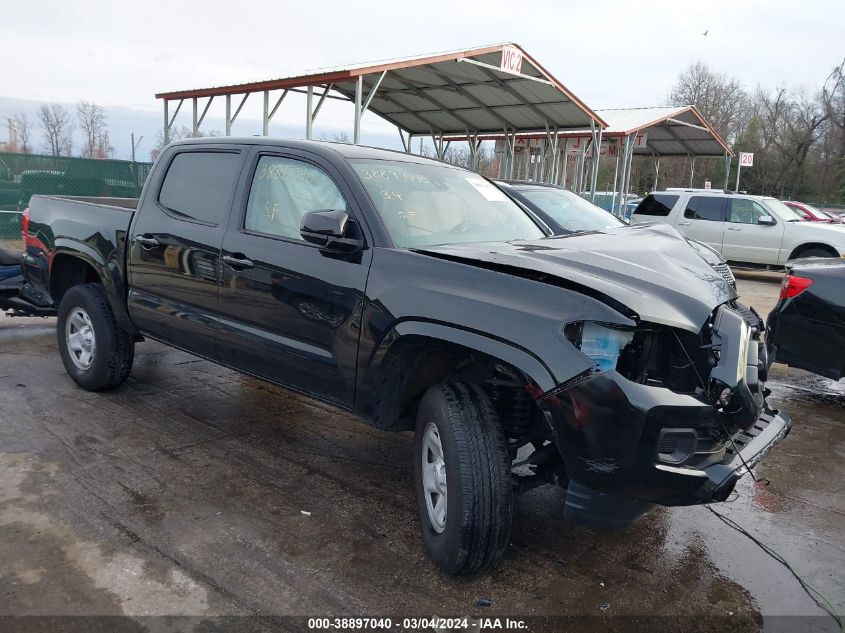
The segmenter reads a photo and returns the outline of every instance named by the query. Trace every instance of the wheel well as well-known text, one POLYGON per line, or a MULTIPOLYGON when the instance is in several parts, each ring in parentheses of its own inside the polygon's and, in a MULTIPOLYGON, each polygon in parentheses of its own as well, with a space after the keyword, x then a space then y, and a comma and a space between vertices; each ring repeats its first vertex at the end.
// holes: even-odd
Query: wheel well
MULTIPOLYGON (((522 372, 508 363, 482 352, 451 343, 422 337, 411 337, 394 343, 381 363, 377 388, 378 394, 374 401, 371 412, 373 423, 380 428, 395 430, 408 430, 413 428, 417 405, 429 387, 442 382, 453 381, 474 383, 484 388, 497 405, 506 398, 510 404, 515 399, 520 401, 518 408, 511 406, 509 411, 531 409, 526 415, 537 416, 540 411, 525 388, 533 385, 533 381, 522 372)), ((511 420, 501 419, 507 435, 511 420)))
POLYGON ((81 259, 72 255, 60 254, 55 257, 52 263, 50 279, 50 295, 57 306, 67 290, 76 285, 102 282, 94 267, 81 259))
POLYGON ((789 258, 790 259, 794 259, 800 256, 804 252, 814 249, 818 249, 827 252, 833 256, 838 258, 839 254, 833 248, 826 244, 820 243, 806 243, 800 245, 794 249, 789 258))

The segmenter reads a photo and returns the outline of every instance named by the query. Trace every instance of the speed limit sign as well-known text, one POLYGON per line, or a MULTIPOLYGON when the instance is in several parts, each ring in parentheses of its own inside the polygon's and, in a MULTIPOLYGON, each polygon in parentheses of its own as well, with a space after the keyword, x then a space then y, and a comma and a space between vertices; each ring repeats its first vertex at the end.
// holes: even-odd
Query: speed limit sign
POLYGON ((753 162, 754 154, 747 152, 740 152, 740 165, 743 167, 749 167, 753 166, 753 162))

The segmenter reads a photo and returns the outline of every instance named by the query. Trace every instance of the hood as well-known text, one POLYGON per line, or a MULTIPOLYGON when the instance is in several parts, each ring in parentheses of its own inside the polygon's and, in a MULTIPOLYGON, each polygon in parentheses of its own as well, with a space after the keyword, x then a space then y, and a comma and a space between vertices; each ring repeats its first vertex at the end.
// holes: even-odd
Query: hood
POLYGON ((603 231, 529 241, 457 244, 416 248, 419 253, 517 275, 524 271, 524 277, 576 289, 603 300, 614 307, 621 304, 634 312, 641 320, 699 332, 714 309, 719 305, 737 297, 735 290, 701 257, 673 227, 663 224, 624 226, 603 231))
POLYGON ((828 244, 838 249, 841 253, 845 253, 845 225, 834 223, 807 221, 799 221, 795 222, 790 222, 790 226, 794 227, 795 235, 803 239, 814 239, 828 244))

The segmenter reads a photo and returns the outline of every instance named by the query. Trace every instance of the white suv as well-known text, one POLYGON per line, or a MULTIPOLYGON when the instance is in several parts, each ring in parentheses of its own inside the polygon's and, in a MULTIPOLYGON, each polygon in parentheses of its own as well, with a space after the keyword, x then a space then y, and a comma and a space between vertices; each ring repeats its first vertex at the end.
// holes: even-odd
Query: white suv
POLYGON ((805 221, 776 198, 732 193, 719 190, 690 190, 669 190, 650 194, 639 204, 632 217, 633 224, 655 221, 671 224, 686 236, 706 243, 721 253, 728 261, 779 266, 796 257, 845 257, 845 225, 839 225, 805 221))

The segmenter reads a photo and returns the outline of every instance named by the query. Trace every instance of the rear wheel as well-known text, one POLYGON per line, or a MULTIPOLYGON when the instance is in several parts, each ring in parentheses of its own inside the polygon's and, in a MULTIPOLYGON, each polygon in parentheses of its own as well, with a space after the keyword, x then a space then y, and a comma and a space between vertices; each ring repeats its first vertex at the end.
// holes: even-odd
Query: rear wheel
POLYGON ((59 349, 65 369, 75 382, 85 389, 94 391, 112 388, 122 383, 130 372, 134 357, 134 341, 132 336, 119 328, 107 300, 102 284, 85 284, 72 287, 65 293, 59 305, 57 323, 57 334, 59 349))
POLYGON ((512 515, 512 487, 509 456, 503 431, 488 396, 478 386, 461 383, 444 383, 429 388, 422 400, 418 411, 415 434, 415 464, 417 503, 424 547, 427 553, 440 568, 452 574, 468 574, 488 566, 501 558, 507 545, 512 515))

